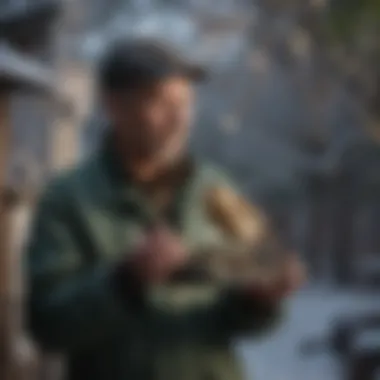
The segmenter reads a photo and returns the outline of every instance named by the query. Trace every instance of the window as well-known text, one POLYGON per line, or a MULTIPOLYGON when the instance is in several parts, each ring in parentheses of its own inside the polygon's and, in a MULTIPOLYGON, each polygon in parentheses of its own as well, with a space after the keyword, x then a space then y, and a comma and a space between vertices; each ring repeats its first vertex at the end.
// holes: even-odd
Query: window
POLYGON ((0 17, 4 14, 14 11, 21 10, 21 9, 26 7, 30 1, 31 0, 1 0, 0 7, 0 17))

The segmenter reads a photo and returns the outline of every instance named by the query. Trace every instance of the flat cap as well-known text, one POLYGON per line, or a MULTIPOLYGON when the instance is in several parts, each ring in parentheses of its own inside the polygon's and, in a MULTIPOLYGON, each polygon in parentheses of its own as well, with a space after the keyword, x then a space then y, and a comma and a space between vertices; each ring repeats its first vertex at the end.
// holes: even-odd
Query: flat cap
POLYGON ((141 38, 133 38, 114 41, 106 50, 100 62, 98 70, 98 80, 100 88, 106 91, 121 91, 135 88, 154 81, 160 80, 167 77, 177 75, 186 77, 195 82, 203 81, 207 76, 207 71, 202 65, 191 62, 185 56, 168 44, 160 40, 141 38))

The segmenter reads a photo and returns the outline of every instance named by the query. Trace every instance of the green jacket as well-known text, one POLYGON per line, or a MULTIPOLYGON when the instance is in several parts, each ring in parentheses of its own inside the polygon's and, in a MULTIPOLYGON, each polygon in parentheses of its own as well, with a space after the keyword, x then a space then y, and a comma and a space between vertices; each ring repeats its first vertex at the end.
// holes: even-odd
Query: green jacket
MULTIPOLYGON (((88 161, 53 180, 48 186, 39 203, 26 256, 29 282, 28 313, 29 328, 36 341, 45 349, 66 354, 68 361, 68 380, 236 380, 244 378, 231 349, 231 341, 240 336, 263 331, 272 324, 278 314, 278 310, 267 310, 258 304, 254 305, 235 292, 217 289, 208 285, 193 285, 179 284, 146 291, 144 306, 138 306, 131 300, 124 300, 110 287, 109 274, 114 266, 134 245, 142 232, 148 210, 147 203, 122 175, 116 158, 108 148, 102 150, 88 161)), ((193 245, 222 241, 223 236, 209 221, 202 206, 202 193, 206 187, 216 184, 225 184, 229 181, 217 170, 205 164, 195 164, 193 174, 175 198, 169 220, 180 232, 186 244, 193 245)))

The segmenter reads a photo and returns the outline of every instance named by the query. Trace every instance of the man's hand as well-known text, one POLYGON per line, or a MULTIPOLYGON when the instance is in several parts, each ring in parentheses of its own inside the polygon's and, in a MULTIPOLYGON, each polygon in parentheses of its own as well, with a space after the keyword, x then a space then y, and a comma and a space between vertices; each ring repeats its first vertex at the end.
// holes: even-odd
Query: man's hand
POLYGON ((168 277, 181 268, 187 261, 187 255, 183 246, 179 238, 171 232, 163 227, 156 227, 148 232, 144 239, 134 252, 123 261, 116 266, 114 271, 111 276, 111 284, 114 288, 124 299, 128 300, 129 305, 140 307, 144 304, 144 292, 147 286, 164 282, 168 277))
POLYGON ((305 268, 296 255, 291 255, 286 262, 276 282, 270 284, 266 283, 253 282, 245 288, 246 294, 254 300, 261 300, 261 301, 275 304, 298 290, 304 283, 306 279, 306 272, 305 268))
POLYGON ((173 273, 184 266, 187 261, 187 256, 186 251, 181 242, 180 238, 164 227, 156 227, 147 234, 143 242, 137 248, 130 263, 131 269, 141 282, 146 284, 153 283, 159 283, 164 281, 173 273))

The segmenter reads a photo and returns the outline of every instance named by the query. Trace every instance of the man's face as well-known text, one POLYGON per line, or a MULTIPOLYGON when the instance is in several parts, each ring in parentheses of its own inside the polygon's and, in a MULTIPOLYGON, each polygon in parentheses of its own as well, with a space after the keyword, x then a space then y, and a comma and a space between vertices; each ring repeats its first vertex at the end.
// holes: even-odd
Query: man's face
POLYGON ((186 142, 192 117, 194 97, 192 84, 187 78, 179 77, 171 77, 144 87, 130 93, 110 97, 106 102, 107 111, 116 133, 117 138, 125 144, 125 149, 136 155, 145 156, 153 156, 166 151, 168 155, 170 151, 176 152, 181 151, 186 142))

